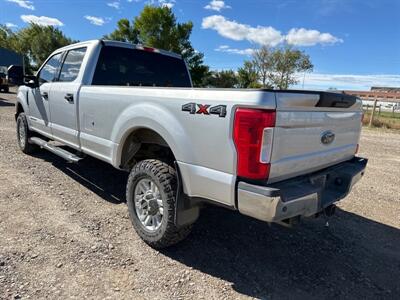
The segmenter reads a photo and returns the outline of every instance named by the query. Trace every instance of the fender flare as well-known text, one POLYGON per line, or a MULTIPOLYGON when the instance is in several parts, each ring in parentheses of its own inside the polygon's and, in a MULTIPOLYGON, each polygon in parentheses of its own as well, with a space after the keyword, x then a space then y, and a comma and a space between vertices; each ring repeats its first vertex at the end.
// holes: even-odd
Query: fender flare
MULTIPOLYGON (((29 91, 25 89, 19 89, 17 95, 17 100, 15 106, 15 119, 17 118, 18 110, 19 105, 21 105, 24 112, 27 113, 29 112, 28 98, 28 93, 29 91)), ((29 121, 28 122, 29 124, 29 121)))
POLYGON ((163 138, 170 148, 177 161, 186 161, 192 159, 192 155, 191 146, 187 137, 188 133, 171 111, 167 110, 159 105, 152 103, 139 103, 129 107, 121 113, 114 126, 111 136, 111 140, 115 143, 116 147, 113 151, 112 157, 113 165, 117 167, 120 166, 122 151, 125 141, 131 133, 138 129, 144 128, 152 130, 158 134, 163 138))

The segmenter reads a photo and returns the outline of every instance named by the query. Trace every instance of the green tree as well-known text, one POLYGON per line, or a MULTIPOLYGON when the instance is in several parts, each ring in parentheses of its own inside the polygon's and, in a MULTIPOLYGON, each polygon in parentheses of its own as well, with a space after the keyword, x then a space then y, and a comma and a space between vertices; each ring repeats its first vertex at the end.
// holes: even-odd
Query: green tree
POLYGON ((40 66, 47 58, 52 52, 59 48, 63 47, 72 43, 76 42, 69 38, 64 35, 62 31, 52 26, 42 26, 35 24, 31 23, 29 26, 22 29, 17 33, 18 39, 20 44, 20 48, 22 52, 27 54, 30 60, 36 68, 40 66))
POLYGON ((224 70, 220 71, 213 71, 209 73, 209 75, 207 79, 207 86, 218 88, 233 88, 237 87, 239 82, 237 74, 232 70, 224 70))
POLYGON ((244 66, 238 69, 239 81, 239 85, 242 87, 257 87, 261 81, 261 86, 264 88, 287 89, 291 85, 298 83, 296 74, 301 73, 310 72, 314 69, 309 56, 302 51, 295 49, 287 45, 283 47, 271 49, 264 46, 259 49, 254 51, 253 57, 251 61, 245 61, 244 66))
POLYGON ((288 46, 283 47, 285 48, 277 49, 271 53, 272 63, 272 71, 269 75, 269 79, 272 85, 278 89, 287 89, 291 85, 298 83, 298 81, 295 75, 296 73, 305 72, 311 72, 313 69, 313 65, 311 62, 310 57, 301 51, 288 46))
POLYGON ((135 43, 135 44, 139 43, 138 34, 133 24, 131 24, 129 20, 125 18, 118 20, 117 27, 118 28, 108 35, 103 36, 106 39, 127 42, 135 43))
POLYGON ((272 71, 273 63, 272 59, 273 59, 271 50, 265 46, 262 46, 261 48, 254 51, 253 56, 252 63, 254 67, 254 68, 258 75, 258 79, 261 81, 263 89, 264 88, 272 88, 271 84, 268 81, 269 76, 272 71))
POLYGON ((245 61, 243 66, 242 67, 238 69, 238 86, 241 88, 257 88, 261 87, 261 85, 258 81, 258 74, 255 66, 252 61, 245 61))
POLYGON ((190 37, 193 27, 193 23, 189 21, 185 23, 178 23, 175 16, 170 8, 146 5, 139 16, 135 17, 132 23, 125 19, 121 19, 118 23, 118 28, 110 34, 104 37, 133 43, 141 43, 147 46, 158 48, 181 54, 186 61, 190 71, 194 86, 204 86, 204 78, 207 74, 209 70, 203 62, 204 55, 196 51, 191 44, 190 37))
POLYGON ((11 50, 18 53, 22 53, 20 47, 20 45, 18 39, 17 34, 10 29, 8 27, 4 25, 0 25, 0 47, 11 50))
POLYGON ((52 26, 42 26, 32 23, 16 32, 14 32, 4 26, 0 26, 0 47, 6 48, 14 51, 24 56, 25 64, 27 72, 30 72, 40 66, 53 51, 59 48, 70 44, 74 42, 72 39, 66 37, 62 32, 62 31, 52 26))

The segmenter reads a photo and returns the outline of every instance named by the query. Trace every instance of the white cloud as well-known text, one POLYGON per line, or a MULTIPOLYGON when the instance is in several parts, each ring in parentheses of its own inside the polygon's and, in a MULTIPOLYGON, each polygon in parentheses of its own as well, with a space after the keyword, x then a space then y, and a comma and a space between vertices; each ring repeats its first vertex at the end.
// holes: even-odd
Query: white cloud
POLYGON ((230 48, 230 47, 226 45, 222 45, 217 48, 213 50, 220 52, 224 52, 232 54, 246 55, 249 56, 253 54, 254 53, 254 49, 249 48, 243 49, 230 48))
POLYGON ((32 1, 24 0, 6 0, 6 1, 18 4, 20 7, 32 10, 36 9, 35 8, 32 1))
POLYGON ((98 17, 86 15, 86 16, 83 17, 88 20, 91 24, 95 25, 100 26, 104 25, 106 21, 105 20, 104 18, 100 17, 98 17))
POLYGON ((233 40, 238 41, 246 40, 252 43, 256 43, 262 45, 276 46, 284 40, 280 32, 275 29, 271 27, 265 27, 261 26, 253 27, 245 24, 241 24, 235 21, 229 21, 224 17, 220 15, 214 15, 207 17, 203 18, 202 24, 202 28, 207 29, 211 29, 215 30, 222 36, 233 40))
POLYGON ((175 4, 175 2, 171 1, 170 2, 166 2, 159 4, 163 7, 167 7, 171 9, 175 4))
MULTIPOLYGON (((336 88, 340 90, 344 89, 357 90, 369 90, 371 86, 387 86, 400 87, 400 75, 391 74, 367 75, 343 74, 333 74, 311 73, 307 73, 305 77, 304 84, 305 88, 312 89, 326 89, 330 87, 336 88)), ((298 76, 299 84, 296 86, 301 88, 303 79, 303 74, 299 74, 298 76)))
POLYGON ((298 46, 313 46, 317 44, 330 44, 341 43, 344 41, 336 37, 329 33, 322 33, 316 30, 309 30, 302 28, 292 28, 286 36, 286 41, 290 44, 298 46))
POLYGON ((120 9, 120 2, 116 1, 112 2, 109 2, 106 4, 110 7, 112 7, 116 9, 120 9))
POLYGON ((232 7, 230 6, 225 4, 225 2, 221 0, 213 0, 203 8, 210 10, 218 11, 218 12, 222 10, 223 9, 227 9, 232 7))
POLYGON ((32 23, 37 24, 43 26, 63 26, 64 24, 59 20, 58 19, 45 16, 25 15, 21 15, 21 19, 25 22, 28 23, 32 23))
POLYGON ((218 32, 223 37, 237 41, 247 40, 247 41, 261 45, 272 46, 276 46, 281 43, 286 41, 289 44, 299 46, 312 46, 318 44, 324 45, 329 44, 333 44, 343 42, 343 40, 336 37, 329 33, 321 33, 316 30, 309 30, 302 28, 298 29, 294 28, 289 31, 288 35, 284 35, 276 29, 270 26, 266 27, 262 26, 253 27, 249 25, 239 23, 235 21, 231 21, 220 15, 213 15, 202 19, 202 28, 207 29, 212 29, 218 32))
POLYGON ((176 0, 149 0, 147 3, 151 5, 158 5, 162 7, 167 7, 171 9, 176 3, 176 0))
POLYGON ((13 28, 18 27, 17 25, 10 22, 6 22, 8 23, 5 23, 5 26, 9 28, 13 28))

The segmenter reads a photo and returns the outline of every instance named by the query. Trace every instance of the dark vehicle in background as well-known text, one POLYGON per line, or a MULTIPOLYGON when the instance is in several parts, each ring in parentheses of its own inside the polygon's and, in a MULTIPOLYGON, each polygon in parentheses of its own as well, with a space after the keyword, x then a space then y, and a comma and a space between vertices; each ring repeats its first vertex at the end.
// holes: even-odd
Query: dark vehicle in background
POLYGON ((0 66, 0 91, 2 90, 7 93, 9 92, 9 88, 12 86, 19 86, 23 84, 23 79, 24 77, 23 66, 12 65, 8 67, 8 68, 4 66, 0 66))
POLYGON ((0 91, 2 91, 2 90, 7 93, 9 92, 8 72, 7 68, 8 67, 0 66, 0 91))
POLYGON ((15 52, 11 50, 0 47, 0 91, 8 92, 10 87, 14 85, 18 86, 23 84, 24 64, 22 55, 15 52))

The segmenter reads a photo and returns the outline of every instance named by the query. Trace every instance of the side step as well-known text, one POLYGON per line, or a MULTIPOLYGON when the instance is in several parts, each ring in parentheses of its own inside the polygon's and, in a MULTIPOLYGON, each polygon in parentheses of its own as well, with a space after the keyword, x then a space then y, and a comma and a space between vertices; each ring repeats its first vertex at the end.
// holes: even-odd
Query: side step
POLYGON ((32 137, 29 139, 29 143, 38 145, 38 146, 51 152, 56 155, 61 157, 68 161, 68 162, 75 163, 79 162, 82 158, 68 151, 57 146, 52 145, 45 141, 37 137, 32 137))

